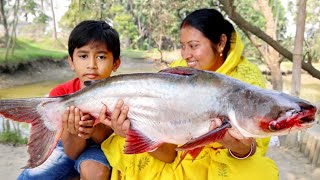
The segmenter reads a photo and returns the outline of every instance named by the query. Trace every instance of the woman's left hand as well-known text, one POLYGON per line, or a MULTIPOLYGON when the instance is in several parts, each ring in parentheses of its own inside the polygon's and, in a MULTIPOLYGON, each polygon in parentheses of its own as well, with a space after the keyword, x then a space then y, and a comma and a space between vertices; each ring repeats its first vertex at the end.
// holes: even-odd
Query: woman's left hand
POLYGON ((110 119, 106 117, 107 107, 105 106, 103 106, 102 110, 101 110, 99 118, 100 122, 101 122, 106 125, 113 129, 114 133, 122 137, 126 137, 126 135, 128 131, 130 126, 130 122, 127 118, 128 110, 129 112, 129 107, 125 105, 124 106, 124 102, 121 98, 117 103, 111 115, 111 117, 110 119))
MULTIPOLYGON (((223 138, 217 141, 219 143, 225 147, 226 148, 231 150, 234 155, 240 158, 252 155, 254 154, 256 146, 256 142, 254 138, 244 138, 238 135, 241 133, 238 130, 234 129, 230 131, 228 131, 226 132, 223 138), (251 150, 252 147, 253 149, 251 150)), ((211 130, 212 130, 220 126, 221 126, 222 122, 220 119, 215 119, 212 123, 210 129, 211 130)))

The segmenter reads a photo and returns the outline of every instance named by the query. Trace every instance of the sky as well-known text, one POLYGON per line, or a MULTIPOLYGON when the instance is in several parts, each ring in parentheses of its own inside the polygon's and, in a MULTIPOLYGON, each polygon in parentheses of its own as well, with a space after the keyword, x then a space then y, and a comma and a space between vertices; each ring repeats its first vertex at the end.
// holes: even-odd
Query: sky
MULTIPOLYGON (((61 29, 60 30, 59 25, 58 23, 66 11, 67 11, 69 6, 71 2, 71 0, 62 0, 64 1, 58 0, 53 0, 53 5, 55 16, 57 29, 58 33, 61 29)), ((51 18, 52 16, 51 7, 49 6, 48 5, 45 9, 47 16, 48 14, 51 18)), ((53 22, 51 22, 50 26, 53 26, 53 22)))

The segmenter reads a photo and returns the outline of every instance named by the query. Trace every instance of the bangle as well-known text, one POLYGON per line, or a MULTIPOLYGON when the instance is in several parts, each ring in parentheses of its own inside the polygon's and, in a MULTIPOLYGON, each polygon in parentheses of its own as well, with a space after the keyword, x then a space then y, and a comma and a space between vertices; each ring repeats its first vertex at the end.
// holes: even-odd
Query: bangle
POLYGON ((247 158, 251 156, 252 155, 255 143, 252 143, 250 147, 250 151, 247 155, 243 157, 239 157, 233 154, 233 153, 229 148, 228 150, 230 155, 236 159, 242 160, 247 158))

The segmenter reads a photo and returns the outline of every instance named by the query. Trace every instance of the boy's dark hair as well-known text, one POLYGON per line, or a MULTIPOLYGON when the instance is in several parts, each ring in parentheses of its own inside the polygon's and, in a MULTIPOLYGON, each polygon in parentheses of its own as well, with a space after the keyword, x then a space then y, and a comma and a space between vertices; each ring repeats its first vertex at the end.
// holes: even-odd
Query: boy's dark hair
POLYGON ((188 15, 187 16, 182 22, 180 28, 187 26, 191 26, 191 27, 195 28, 204 34, 205 37, 209 39, 212 43, 216 44, 220 42, 220 38, 223 33, 227 36, 227 40, 223 53, 225 58, 226 57, 227 57, 228 52, 230 49, 230 44, 231 34, 235 31, 233 26, 229 21, 224 18, 220 12, 214 9, 200 9, 195 11, 194 11, 188 15))
POLYGON ((92 42, 101 42, 105 44, 106 44, 107 49, 113 53, 113 56, 114 60, 118 59, 120 56, 120 43, 119 36, 116 30, 114 29, 108 24, 104 21, 87 20, 80 23, 74 28, 70 34, 68 42, 68 51, 71 58, 73 59, 73 53, 75 49, 76 48, 80 48, 92 42))

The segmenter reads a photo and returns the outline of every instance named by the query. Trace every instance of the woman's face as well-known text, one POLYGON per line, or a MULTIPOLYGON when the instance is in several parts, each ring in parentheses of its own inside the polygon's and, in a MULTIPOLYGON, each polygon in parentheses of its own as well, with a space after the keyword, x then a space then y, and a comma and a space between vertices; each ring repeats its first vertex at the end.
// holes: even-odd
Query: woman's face
POLYGON ((189 67, 201 70, 209 70, 214 71, 218 69, 223 63, 223 59, 218 52, 213 50, 213 46, 210 40, 203 35, 203 33, 198 30, 197 29, 190 26, 186 26, 181 29, 181 37, 180 35, 181 43, 181 53, 182 57, 186 60, 189 67))

